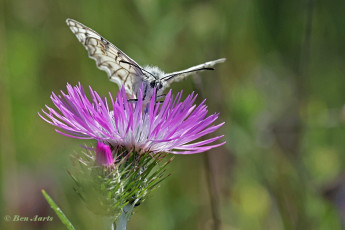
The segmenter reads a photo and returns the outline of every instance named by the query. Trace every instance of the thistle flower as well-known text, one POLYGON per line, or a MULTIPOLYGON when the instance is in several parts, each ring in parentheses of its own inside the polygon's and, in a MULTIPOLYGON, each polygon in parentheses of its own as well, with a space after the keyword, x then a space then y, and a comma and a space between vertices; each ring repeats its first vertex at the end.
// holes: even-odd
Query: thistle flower
POLYGON ((97 139, 97 148, 85 148, 86 152, 75 155, 74 168, 70 174, 76 183, 76 190, 88 206, 93 212, 110 218, 111 222, 118 218, 117 229, 125 229, 134 207, 142 203, 152 191, 156 189, 161 181, 166 178, 165 168, 173 158, 166 159, 167 153, 180 154, 188 154, 199 153, 219 146, 225 143, 211 144, 224 136, 219 136, 196 142, 196 140, 215 131, 225 123, 213 125, 219 114, 207 115, 207 107, 204 100, 198 106, 194 104, 197 97, 193 92, 185 100, 181 100, 182 91, 174 97, 170 90, 162 103, 156 102, 156 91, 148 103, 143 102, 143 87, 139 92, 138 99, 135 103, 128 101, 124 87, 120 90, 115 100, 109 92, 110 106, 106 97, 101 97, 89 86, 91 101, 86 95, 80 83, 73 87, 67 83, 67 95, 62 90, 60 95, 52 94, 51 98, 57 110, 46 106, 47 110, 38 115, 47 122, 57 127, 56 131, 70 137, 82 139, 97 139))
POLYGON ((97 92, 89 88, 91 100, 88 99, 81 84, 73 87, 67 83, 67 95, 62 90, 60 95, 52 94, 51 98, 58 111, 46 106, 48 112, 42 109, 43 115, 38 115, 47 122, 57 127, 57 132, 70 137, 84 139, 95 139, 99 142, 107 143, 112 146, 121 146, 140 153, 148 152, 153 153, 193 154, 202 152, 224 144, 224 142, 218 144, 208 145, 224 136, 219 136, 197 142, 194 141, 216 130, 224 124, 212 125, 217 119, 219 114, 214 114, 207 116, 208 111, 204 100, 198 107, 194 103, 197 96, 192 93, 183 101, 181 99, 182 95, 182 91, 178 93, 176 97, 173 96, 170 90, 162 103, 157 103, 155 92, 149 103, 144 104, 143 99, 143 89, 140 90, 137 103, 128 101, 124 87, 122 87, 115 100, 109 92, 111 106, 108 105, 108 101, 106 97, 100 97, 97 92))

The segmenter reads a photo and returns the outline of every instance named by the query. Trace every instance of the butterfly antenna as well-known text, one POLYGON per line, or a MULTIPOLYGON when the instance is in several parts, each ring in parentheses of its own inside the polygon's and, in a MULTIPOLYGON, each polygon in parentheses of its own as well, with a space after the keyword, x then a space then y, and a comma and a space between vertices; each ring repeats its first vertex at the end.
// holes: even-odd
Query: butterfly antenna
MULTIPOLYGON (((151 75, 156 79, 157 79, 153 74, 137 65, 138 64, 128 62, 123 60, 122 60, 118 62, 122 63, 120 62, 125 63, 132 66, 139 68, 140 70, 145 72, 151 75)), ((144 76, 147 78, 148 78, 146 75, 144 76)))
POLYGON ((202 68, 188 71, 178 73, 174 74, 170 74, 161 79, 162 80, 168 81, 169 80, 176 76, 187 73, 199 71, 204 70, 214 70, 214 68, 210 68, 204 67, 206 68, 202 68))

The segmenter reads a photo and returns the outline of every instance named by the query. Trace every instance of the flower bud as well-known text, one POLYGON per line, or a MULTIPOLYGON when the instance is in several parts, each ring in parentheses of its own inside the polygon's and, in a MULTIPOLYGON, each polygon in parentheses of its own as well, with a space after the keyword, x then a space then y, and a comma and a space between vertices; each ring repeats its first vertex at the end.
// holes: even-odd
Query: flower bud
POLYGON ((96 154, 96 162, 98 165, 105 166, 111 166, 114 162, 114 158, 113 158, 111 150, 109 146, 101 142, 99 142, 97 143, 96 154))

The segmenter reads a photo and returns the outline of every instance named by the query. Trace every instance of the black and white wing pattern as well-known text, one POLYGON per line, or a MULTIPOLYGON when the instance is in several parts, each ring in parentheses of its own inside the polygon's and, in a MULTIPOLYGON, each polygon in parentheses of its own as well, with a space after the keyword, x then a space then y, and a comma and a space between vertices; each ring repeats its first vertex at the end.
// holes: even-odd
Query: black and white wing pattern
POLYGON ((109 80, 115 82, 120 88, 124 85, 127 93, 132 95, 136 95, 133 88, 133 83, 140 81, 144 76, 140 66, 123 52, 118 48, 93 30, 82 24, 72 19, 67 19, 66 22, 70 29, 75 34, 78 39, 84 46, 88 52, 89 57, 95 60, 98 68, 106 72, 109 78, 109 80))
POLYGON ((195 74, 195 72, 199 72, 204 70, 207 69, 212 69, 216 64, 225 62, 226 60, 225 58, 221 58, 216 60, 207 62, 202 64, 197 65, 181 71, 178 71, 166 74, 166 76, 162 79, 164 79, 166 83, 164 86, 165 88, 169 87, 171 83, 178 81, 180 81, 187 77, 187 76, 195 74))

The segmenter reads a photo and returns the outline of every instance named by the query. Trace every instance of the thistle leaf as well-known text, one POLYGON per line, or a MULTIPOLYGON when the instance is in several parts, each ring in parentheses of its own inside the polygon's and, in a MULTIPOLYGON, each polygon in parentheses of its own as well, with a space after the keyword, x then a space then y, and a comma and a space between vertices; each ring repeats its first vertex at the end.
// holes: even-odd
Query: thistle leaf
POLYGON ((55 212, 56 214, 64 225, 66 226, 68 230, 75 230, 74 226, 72 224, 62 211, 52 199, 46 192, 46 191, 42 189, 41 191, 43 195, 51 207, 55 212))

